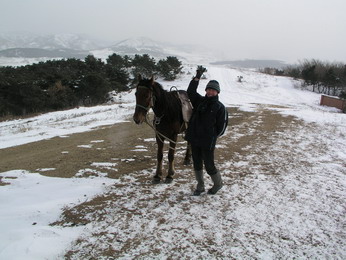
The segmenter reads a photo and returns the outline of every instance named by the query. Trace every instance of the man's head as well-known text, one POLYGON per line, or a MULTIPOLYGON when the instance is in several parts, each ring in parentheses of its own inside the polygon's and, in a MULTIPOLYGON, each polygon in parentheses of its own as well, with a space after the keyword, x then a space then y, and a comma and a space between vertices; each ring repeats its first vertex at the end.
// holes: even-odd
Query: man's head
POLYGON ((218 95, 220 92, 220 87, 218 81, 214 80, 210 80, 207 85, 205 91, 206 91, 206 95, 209 97, 218 95))

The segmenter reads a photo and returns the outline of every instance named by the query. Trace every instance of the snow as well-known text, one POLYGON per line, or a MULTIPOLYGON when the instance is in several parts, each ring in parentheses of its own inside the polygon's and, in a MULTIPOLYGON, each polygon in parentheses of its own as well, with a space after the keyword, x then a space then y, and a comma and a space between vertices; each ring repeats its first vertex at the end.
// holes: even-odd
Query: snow
MULTIPOLYGON (((151 178, 152 172, 145 170, 110 180, 101 172, 95 172, 97 177, 82 178, 84 169, 77 173, 75 178, 66 179, 46 177, 38 174, 53 168, 38 169, 36 173, 30 173, 19 169, 0 173, 2 180, 11 185, 0 186, 0 259, 62 259, 66 250, 72 248, 80 251, 79 258, 98 258, 97 254, 87 248, 91 244, 96 248, 112 245, 113 250, 121 249, 126 241, 129 248, 121 258, 130 260, 142 255, 152 259, 166 259, 168 255, 174 258, 189 259, 233 258, 260 259, 318 259, 346 259, 345 237, 346 187, 345 169, 346 153, 346 115, 335 109, 319 106, 320 95, 301 89, 300 82, 289 78, 270 76, 250 70, 213 66, 206 64, 208 80, 201 80, 199 90, 202 95, 209 79, 217 79, 221 86, 220 100, 228 107, 239 107, 242 111, 259 111, 262 107, 273 110, 286 116, 291 115, 304 122, 290 130, 284 129, 269 136, 262 147, 243 147, 245 154, 239 155, 231 161, 222 161, 223 177, 227 185, 215 196, 190 197, 192 177, 178 171, 179 178, 171 185, 154 185, 140 183, 139 178, 151 178), (106 192, 114 193, 118 199, 112 202, 105 220, 91 223, 84 226, 66 227, 49 226, 52 222, 57 221, 64 208, 86 201, 97 195, 106 192), (248 171, 252 173, 243 178, 233 179, 230 166, 239 173, 248 171), (269 164, 276 165, 275 173, 269 176, 265 167, 269 164), (329 147, 327 152, 318 151, 317 146, 329 147), (282 164, 282 160, 292 160, 291 164, 282 164), (237 76, 243 76, 243 82, 237 82, 237 76), (256 153, 266 150, 260 158, 256 153), (103 234, 95 239, 92 234, 103 234), (135 212, 131 216, 125 212, 135 212), (80 244, 74 243, 79 238, 80 244)), ((135 108, 134 92, 130 92, 116 96, 114 104, 49 113, 30 118, 0 122, 0 148, 2 149, 58 136, 65 137, 73 133, 88 131, 99 127, 129 120, 135 108)), ((186 89, 197 64, 184 64, 186 74, 173 82, 161 82, 167 90, 176 85, 179 89, 186 89)), ((235 133, 232 137, 235 141, 245 135, 256 135, 256 128, 250 125, 247 132, 228 128, 235 133)), ((117 162, 94 162, 93 165, 101 169, 105 167, 117 168, 117 162)), ((147 146, 137 146, 134 152, 146 152, 147 146)), ((261 117, 257 117, 257 123, 261 123, 261 117)), ((150 143, 154 139, 144 139, 150 143)), ((95 144, 104 140, 94 140, 95 144)))
MULTIPOLYGON (((25 58, 19 57, 21 58, 8 57, 10 58, 5 57, 1 57, 0 62, 0 66, 9 66, 16 67, 23 66, 34 63, 44 62, 48 60, 50 60, 52 59, 47 57, 35 58, 25 58)), ((62 58, 58 58, 56 59, 60 59, 62 58)))
POLYGON ((50 138, 57 136, 65 136, 73 133, 77 133, 87 131, 99 126, 105 125, 109 125, 125 121, 128 116, 132 113, 133 103, 127 103, 129 99, 124 96, 119 97, 119 101, 124 101, 122 105, 118 104, 92 107, 82 107, 66 111, 62 111, 44 114, 36 117, 25 119, 21 119, 10 121, 0 123, 0 131, 1 135, 0 140, 0 148, 4 148, 50 138))
POLYGON ((155 47, 160 48, 159 44, 156 42, 148 38, 144 37, 136 37, 138 38, 133 38, 127 39, 116 44, 116 46, 122 46, 135 48, 139 50, 144 48, 145 49, 151 48, 155 47))
POLYGON ((1 207, 0 222, 1 235, 0 236, 0 259, 45 259, 50 258, 65 249, 71 239, 77 238, 79 232, 79 228, 58 228, 49 226, 49 224, 55 221, 60 213, 62 208, 68 205, 85 201, 89 197, 102 192, 105 186, 114 183, 114 180, 103 178, 95 178, 91 179, 77 178, 70 179, 45 177, 37 173, 31 173, 20 170, 5 172, 0 174, 12 185, 0 186, 0 203, 1 207))

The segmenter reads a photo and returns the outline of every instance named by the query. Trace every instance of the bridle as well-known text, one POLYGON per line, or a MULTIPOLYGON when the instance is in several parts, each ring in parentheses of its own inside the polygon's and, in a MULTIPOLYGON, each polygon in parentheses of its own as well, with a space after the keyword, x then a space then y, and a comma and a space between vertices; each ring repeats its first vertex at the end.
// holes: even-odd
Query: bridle
MULTIPOLYGON (((150 87, 146 86, 139 86, 141 85, 137 86, 137 92, 139 88, 143 88, 151 90, 150 91, 150 101, 147 107, 136 103, 136 107, 142 108, 143 109, 147 112, 149 112, 150 109, 154 107, 155 103, 155 97, 153 94, 153 88, 151 85, 150 87)), ((163 138, 164 138, 171 142, 175 144, 177 144, 178 143, 174 141, 169 138, 158 131, 154 125, 149 122, 148 113, 146 113, 144 122, 152 128, 162 143, 163 141, 162 137, 163 138)), ((160 116, 162 117, 156 117, 156 119, 154 121, 155 125, 161 124, 159 123, 164 115, 160 116)), ((171 149, 175 150, 175 148, 169 147, 171 149)))
POLYGON ((150 100, 148 106, 144 106, 140 104, 137 104, 136 102, 136 107, 142 108, 142 109, 146 110, 147 113, 153 106, 154 108, 155 100, 155 96, 153 94, 153 89, 152 87, 142 86, 137 86, 137 92, 139 88, 142 88, 149 89, 150 93, 150 100))

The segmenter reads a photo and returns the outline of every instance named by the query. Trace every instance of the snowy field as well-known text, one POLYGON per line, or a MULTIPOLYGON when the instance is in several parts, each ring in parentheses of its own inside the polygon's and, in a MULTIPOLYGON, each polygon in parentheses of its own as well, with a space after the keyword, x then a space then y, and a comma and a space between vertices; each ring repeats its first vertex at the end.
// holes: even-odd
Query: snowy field
MULTIPOLYGON (((346 163, 346 115, 335 109, 319 106, 320 95, 300 89, 300 83, 289 78, 270 76, 252 71, 206 65, 208 80, 201 80, 199 90, 202 95, 209 78, 218 80, 221 87, 220 99, 227 107, 238 107, 243 111, 257 112, 263 106, 280 114, 294 116, 303 123, 293 129, 275 133, 268 137, 267 145, 254 148, 244 147, 248 152, 246 156, 239 156, 236 161, 226 161, 219 165, 227 185, 215 196, 190 197, 192 177, 176 181, 172 186, 162 185, 140 185, 139 178, 151 178, 152 170, 143 170, 115 180, 106 177, 61 179, 42 176, 38 173, 29 173, 22 170, 0 172, 0 176, 10 185, 0 186, 0 259, 61 259, 67 250, 79 251, 73 259, 102 258, 98 253, 104 246, 116 252, 127 245, 129 250, 115 258, 134 259, 144 255, 146 259, 211 259, 215 258, 256 259, 346 259, 346 163), (84 226, 66 227, 50 226, 49 224, 58 220, 63 208, 84 202, 101 193, 110 194, 119 198, 107 207, 108 217, 100 221, 92 221, 84 226), (233 179, 230 168, 239 172, 247 170, 253 173, 241 179, 233 179), (277 165, 275 175, 267 175, 265 164, 277 165), (263 151, 261 158, 254 158, 254 153, 263 151), (315 150, 318 145, 325 147, 323 151, 315 150), (237 76, 243 76, 243 82, 237 82, 237 76), (281 168, 282 161, 292 161, 281 168), (100 234, 96 239, 93 234, 100 234)), ((129 120, 134 110, 134 91, 115 96, 115 104, 50 113, 31 118, 0 122, 0 149, 59 136, 67 136, 73 133, 87 131, 103 125, 109 125, 129 120)), ((167 89, 174 85, 179 89, 186 89, 197 64, 185 64, 186 74, 174 82, 159 81, 167 89)), ((248 132, 234 134, 233 139, 256 133, 250 126, 248 132)), ((231 135, 238 130, 229 128, 226 134, 231 135)))

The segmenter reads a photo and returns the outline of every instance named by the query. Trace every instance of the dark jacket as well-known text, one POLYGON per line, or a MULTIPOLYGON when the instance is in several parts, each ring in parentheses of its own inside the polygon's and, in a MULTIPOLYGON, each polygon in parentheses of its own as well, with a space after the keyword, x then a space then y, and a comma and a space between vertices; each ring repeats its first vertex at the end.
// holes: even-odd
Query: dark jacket
POLYGON ((192 80, 189 85, 187 92, 189 96, 191 102, 193 106, 193 113, 189 123, 185 139, 195 146, 202 147, 200 148, 211 150, 215 148, 217 138, 224 133, 228 123, 228 113, 224 105, 220 101, 218 96, 211 97, 203 96, 196 92, 199 82, 200 81, 192 80))

